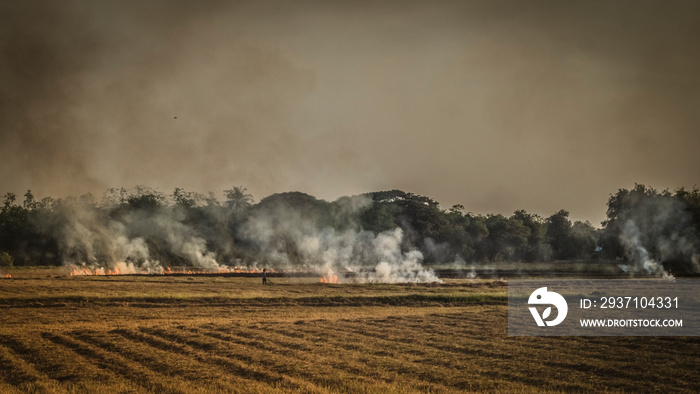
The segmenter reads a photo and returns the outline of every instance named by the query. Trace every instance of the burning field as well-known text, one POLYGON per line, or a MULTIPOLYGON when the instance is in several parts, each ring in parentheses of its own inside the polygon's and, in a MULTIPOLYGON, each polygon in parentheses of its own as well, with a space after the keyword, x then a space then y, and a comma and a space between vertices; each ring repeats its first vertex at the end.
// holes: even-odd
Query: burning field
MULTIPOLYGON (((149 270, 134 268, 134 266, 122 263, 111 269, 102 267, 92 268, 73 266, 67 268, 71 276, 96 276, 135 275, 213 275, 236 274, 262 274, 262 269, 254 269, 234 267, 219 267, 215 269, 201 269, 189 267, 181 267, 175 268, 167 267, 156 270, 149 270)), ((276 270, 269 270, 272 274, 276 270)))
MULTIPOLYGON (((0 282, 3 323, 0 327, 0 392, 386 392, 529 391, 699 391, 697 371, 700 342, 693 338, 548 338, 508 337, 506 331, 506 281, 447 279, 442 283, 362 284, 319 283, 319 277, 273 277, 269 286, 262 286, 258 277, 195 274, 191 275, 76 275, 39 269, 13 272, 13 278, 0 282)), ((343 281, 337 277, 327 277, 328 282, 343 281)))

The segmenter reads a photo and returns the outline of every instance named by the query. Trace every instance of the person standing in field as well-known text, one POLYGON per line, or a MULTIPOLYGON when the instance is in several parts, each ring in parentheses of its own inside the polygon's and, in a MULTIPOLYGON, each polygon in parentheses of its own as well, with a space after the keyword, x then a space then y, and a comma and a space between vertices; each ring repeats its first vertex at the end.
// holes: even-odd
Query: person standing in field
POLYGON ((266 269, 263 269, 262 274, 262 284, 265 285, 267 284, 267 274, 266 269))

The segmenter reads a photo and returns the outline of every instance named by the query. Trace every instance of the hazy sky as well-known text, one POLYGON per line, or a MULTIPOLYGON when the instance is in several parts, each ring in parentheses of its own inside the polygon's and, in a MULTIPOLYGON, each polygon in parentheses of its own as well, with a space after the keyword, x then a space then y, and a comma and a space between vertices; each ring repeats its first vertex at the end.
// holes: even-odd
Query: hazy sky
POLYGON ((99 197, 106 188, 143 184, 170 193, 174 187, 218 194, 234 185, 243 185, 258 199, 275 192, 302 191, 330 201, 345 195, 396 188, 433 197, 445 207, 460 203, 473 213, 510 213, 519 208, 547 216, 563 207, 577 220, 602 221, 608 195, 637 182, 661 189, 700 184, 700 1, 366 1, 28 1, 0 0, 0 191, 21 194, 31 188, 38 197, 76 195, 91 192, 99 197))

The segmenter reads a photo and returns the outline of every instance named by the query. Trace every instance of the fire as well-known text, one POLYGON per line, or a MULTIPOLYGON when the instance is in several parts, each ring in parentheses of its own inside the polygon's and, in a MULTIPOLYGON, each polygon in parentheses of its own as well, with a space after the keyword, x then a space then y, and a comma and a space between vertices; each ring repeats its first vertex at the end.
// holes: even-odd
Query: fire
MULTIPOLYGON (((166 275, 171 274, 185 274, 189 275, 206 274, 216 274, 239 273, 262 273, 262 269, 254 269, 240 268, 236 266, 232 267, 220 267, 216 269, 195 269, 191 268, 183 269, 173 269, 170 267, 164 267, 162 274, 166 275)), ((272 269, 268 269, 267 272, 277 272, 276 270, 272 269)))
POLYGON ((327 274, 329 275, 324 275, 324 276, 320 278, 320 282, 323 283, 341 283, 339 279, 338 275, 334 274, 327 274))
POLYGON ((105 275, 105 271, 104 268, 91 269, 85 268, 75 268, 71 271, 70 275, 73 276, 80 276, 87 275, 85 276, 101 275, 105 275))
POLYGON ((11 278, 11 274, 7 273, 9 274, 4 274, 4 276, 2 276, 6 279, 10 279, 11 278))
MULTIPOLYGON (((190 275, 213 274, 242 273, 262 273, 262 269, 251 269, 236 266, 232 267, 223 266, 215 269, 187 268, 174 269, 170 267, 160 268, 158 271, 142 269, 128 265, 120 264, 112 269, 101 267, 95 268, 75 267, 70 271, 70 276, 101 276, 124 275, 132 274, 147 275, 190 275), (124 265, 128 269, 119 268, 124 265)), ((278 271, 273 269, 268 269, 268 273, 274 273, 278 271)))

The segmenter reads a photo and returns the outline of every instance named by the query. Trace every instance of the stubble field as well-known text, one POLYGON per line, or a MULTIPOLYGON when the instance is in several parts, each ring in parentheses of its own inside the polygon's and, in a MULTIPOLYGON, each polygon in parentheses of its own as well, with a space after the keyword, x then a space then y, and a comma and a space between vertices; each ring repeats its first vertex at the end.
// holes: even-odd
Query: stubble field
POLYGON ((555 391, 700 392, 700 341, 696 338, 650 337, 507 337, 507 282, 495 280, 449 280, 442 284, 320 284, 313 279, 275 278, 264 288, 256 278, 143 276, 71 277, 48 270, 27 270, 0 281, 0 393, 25 392, 207 392, 368 392, 555 391))

